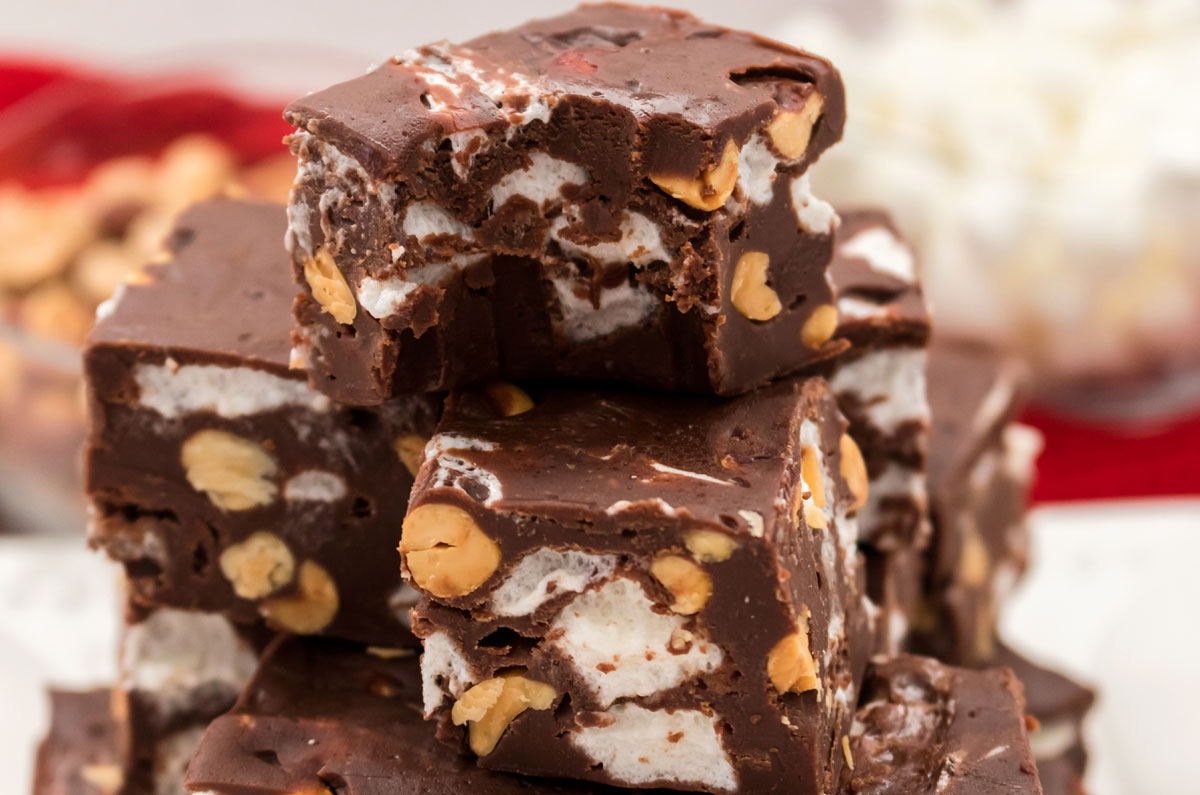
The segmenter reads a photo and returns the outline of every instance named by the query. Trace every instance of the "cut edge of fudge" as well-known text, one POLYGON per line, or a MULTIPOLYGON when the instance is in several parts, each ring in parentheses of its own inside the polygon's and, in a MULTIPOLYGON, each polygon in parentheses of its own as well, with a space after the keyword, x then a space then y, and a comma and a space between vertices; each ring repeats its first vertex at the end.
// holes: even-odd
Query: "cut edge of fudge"
POLYGON ((450 742, 473 751, 485 767, 549 776, 581 777, 621 785, 766 792, 793 778, 819 790, 837 777, 840 728, 853 708, 857 673, 866 662, 869 610, 860 590, 853 515, 866 477, 847 463, 843 421, 823 380, 790 380, 730 401, 645 394, 610 388, 549 388, 500 401, 472 389, 452 394, 413 493, 400 547, 408 575, 426 598, 414 611, 414 632, 425 640, 426 710, 450 742), (510 690, 538 706, 499 718, 469 706, 490 694, 508 701, 510 690), (633 725, 649 725, 655 755, 629 742, 633 725), (749 723, 742 706, 752 702, 754 712, 778 717, 749 723))

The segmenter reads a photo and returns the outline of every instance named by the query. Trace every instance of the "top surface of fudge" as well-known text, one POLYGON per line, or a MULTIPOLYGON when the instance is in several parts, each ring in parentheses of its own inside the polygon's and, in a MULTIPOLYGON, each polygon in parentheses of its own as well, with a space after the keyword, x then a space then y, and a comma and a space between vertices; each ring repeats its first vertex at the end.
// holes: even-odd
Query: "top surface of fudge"
POLYGON ((565 97, 578 97, 634 119, 643 132, 638 141, 643 167, 650 173, 694 174, 699 168, 716 162, 731 136, 740 145, 754 128, 780 111, 802 108, 814 91, 820 94, 824 112, 805 149, 808 163, 840 138, 846 112, 840 77, 827 61, 776 42, 704 23, 684 12, 611 3, 584 6, 558 17, 530 22, 511 30, 484 35, 459 46, 440 42, 392 59, 368 74, 294 101, 284 114, 290 123, 321 136, 358 160, 373 179, 402 178, 419 163, 414 154, 424 146, 460 132, 546 121, 565 97))
POLYGON ((840 212, 841 223, 836 233, 834 257, 830 264, 829 274, 835 288, 839 320, 838 336, 852 339, 856 345, 890 343, 925 344, 929 333, 930 320, 912 251, 896 229, 888 213, 877 210, 851 210, 840 212))
MULTIPOLYGON (((640 515, 659 522, 664 515, 722 524, 734 531, 762 533, 760 521, 745 514, 774 506, 782 477, 797 392, 806 405, 817 405, 827 389, 822 379, 791 379, 729 401, 699 396, 671 396, 606 387, 593 389, 550 388, 542 393, 532 387, 534 407, 514 417, 497 416, 496 404, 478 391, 465 390, 452 395, 430 448, 448 452, 466 468, 465 492, 500 510, 542 512, 586 526, 589 532, 619 532, 640 515)), ((436 471, 424 479, 426 489, 460 473, 436 471)), ((829 416, 824 421, 841 425, 840 416, 829 416)))
POLYGON ((1027 374, 1023 363, 1004 351, 971 342, 936 338, 930 348, 927 371, 928 397, 933 419, 932 438, 927 457, 927 469, 931 493, 936 493, 948 484, 966 478, 970 465, 984 448, 996 441, 1017 410, 1025 389, 1027 374))
POLYGON ((850 780, 842 790, 845 795, 909 795, 915 793, 945 795, 1010 795, 1041 792, 1026 730, 1025 707, 1020 684, 1009 668, 977 671, 947 666, 930 658, 904 655, 875 664, 864 683, 850 744, 854 767, 850 780))
POLYGON ((268 203, 215 199, 192 207, 181 217, 167 242, 173 261, 164 265, 149 265, 139 281, 123 285, 106 306, 102 306, 88 345, 130 345, 204 353, 217 359, 287 368, 290 353, 291 305, 298 290, 292 280, 290 260, 283 245, 287 219, 281 206, 268 203), (278 231, 265 235, 264 229, 278 231))
POLYGON ((421 676, 416 655, 395 655, 386 650, 369 653, 355 644, 294 638, 283 638, 266 652, 259 670, 233 710, 211 724, 187 773, 190 788, 222 795, 285 794, 333 791, 347 795, 437 795, 488 794, 573 795, 616 793, 608 788, 515 777, 479 769, 436 740, 434 727, 422 719, 421 676))

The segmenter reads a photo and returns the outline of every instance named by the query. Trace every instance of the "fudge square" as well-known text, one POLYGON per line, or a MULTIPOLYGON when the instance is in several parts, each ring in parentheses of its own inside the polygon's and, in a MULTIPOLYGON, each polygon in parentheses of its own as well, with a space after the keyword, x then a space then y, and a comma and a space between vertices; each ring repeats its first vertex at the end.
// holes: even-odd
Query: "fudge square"
POLYGON ((811 194, 806 170, 842 133, 845 114, 842 81, 829 62, 773 41, 706 24, 683 12, 601 3, 459 44, 436 43, 393 58, 367 74, 295 101, 285 111, 299 168, 289 207, 289 241, 298 279, 309 287, 296 306, 298 331, 316 388, 347 404, 374 404, 391 395, 518 378, 561 377, 624 381, 667 390, 737 394, 838 351, 836 314, 827 273, 837 215, 811 194))
POLYGON ((90 541, 126 566, 132 597, 141 604, 218 611, 243 624, 265 619, 277 628, 301 633, 323 632, 384 645, 415 643, 407 627, 407 600, 414 596, 402 580, 393 549, 418 457, 433 428, 439 400, 412 395, 369 410, 345 409, 310 388, 302 371, 289 368, 291 304, 296 291, 281 242, 286 224, 283 207, 220 199, 197 206, 185 214, 171 237, 172 261, 147 268, 139 283, 125 285, 102 311, 84 353, 90 415, 86 486, 94 510, 90 541))
POLYGON ((853 513, 867 496, 864 464, 823 379, 786 380, 732 400, 632 392, 611 388, 553 388, 529 394, 512 385, 452 393, 415 485, 400 547, 407 574, 425 597, 413 611, 413 631, 424 640, 425 710, 445 737, 475 754, 484 767, 534 775, 589 779, 608 784, 720 792, 830 793, 842 763, 840 743, 854 710, 857 676, 869 655, 870 609, 861 595, 853 513))
POLYGON ((1038 431, 1013 421, 1026 391, 1027 370, 1019 360, 1003 351, 967 340, 935 339, 929 357, 929 394, 933 423, 928 460, 930 502, 933 536, 927 555, 923 607, 914 624, 913 648, 954 664, 974 666, 989 665, 995 653, 997 609, 1027 566, 1027 503, 1041 441, 1038 431))
POLYGON ((874 661, 862 687, 862 701, 845 749, 849 761, 844 771, 844 795, 1041 795, 1042 791, 1030 746, 1021 684, 1009 668, 976 671, 952 667, 930 658, 904 655, 874 661))
POLYGON ((50 691, 50 726, 36 753, 32 791, 33 795, 113 795, 121 792, 124 783, 123 766, 120 756, 120 725, 113 717, 111 709, 111 691, 106 688, 86 691, 50 691))
POLYGON ((209 722, 231 707, 257 668, 259 654, 274 634, 261 625, 236 625, 221 614, 162 607, 144 608, 132 603, 128 604, 121 635, 117 680, 112 691, 112 711, 122 727, 121 760, 125 795, 184 792, 183 776, 209 722))
POLYGON ((825 367, 840 408, 850 422, 850 433, 862 449, 870 479, 869 496, 859 515, 860 541, 872 550, 900 551, 927 546, 929 539, 925 461, 930 425, 930 410, 926 395, 926 368, 931 322, 917 275, 914 253, 899 235, 887 214, 869 209, 845 212, 836 234, 835 255, 829 270, 837 294, 838 326, 835 339, 848 341, 851 347, 825 367))
POLYGON ((396 654, 333 639, 282 637, 265 652, 260 667, 232 710, 211 723, 188 770, 187 787, 209 795, 284 795, 342 793, 354 795, 618 795, 619 789, 568 782, 525 778, 481 769, 437 740, 431 726, 421 718, 421 674, 415 652, 396 654))

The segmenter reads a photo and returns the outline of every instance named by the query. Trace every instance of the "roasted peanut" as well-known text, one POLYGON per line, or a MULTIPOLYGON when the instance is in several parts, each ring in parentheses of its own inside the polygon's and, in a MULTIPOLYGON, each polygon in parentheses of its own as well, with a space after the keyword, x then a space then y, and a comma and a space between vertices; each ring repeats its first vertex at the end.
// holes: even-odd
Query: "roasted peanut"
POLYGON ((801 329, 801 341, 807 347, 815 349, 819 348, 832 338, 837 329, 838 317, 836 308, 829 303, 815 308, 801 329))
POLYGON ((426 503, 412 510, 404 520, 400 548, 411 576, 418 586, 439 598, 457 597, 471 593, 482 585, 499 566, 501 557, 498 545, 482 531, 467 511, 451 504, 426 503))
POLYGON ((533 401, 525 391, 513 384, 506 382, 495 382, 485 386, 485 391, 502 417, 508 417, 518 415, 528 411, 534 407, 533 401))
POLYGON ((849 434, 843 434, 840 441, 840 451, 841 455, 840 472, 853 499, 850 510, 855 511, 860 510, 867 501, 869 486, 869 479, 864 458, 859 447, 849 434))
POLYGON ((227 432, 209 429, 197 432, 181 445, 181 461, 187 480, 194 489, 205 493, 214 504, 226 511, 238 511, 268 504, 274 500, 278 490, 272 479, 277 470, 276 462, 262 445, 227 432))
POLYGON ((294 575, 295 562, 291 551, 281 539, 267 531, 257 531, 243 541, 227 548, 220 554, 219 565, 225 577, 230 581, 237 596, 244 599, 258 599, 273 593, 291 582, 294 575))
POLYGON ((729 559, 738 545, 726 534, 718 531, 697 529, 688 531, 685 535, 685 546, 700 562, 721 562, 729 559))
POLYGON ((297 592, 293 595, 269 598, 259 604, 259 613, 274 627, 297 634, 313 634, 321 631, 331 622, 339 607, 339 599, 335 583, 323 567, 311 561, 304 561, 300 566, 297 578, 297 592))
POLYGON ((793 692, 798 693, 819 688, 815 664, 809 648, 806 633, 797 631, 780 640, 769 653, 767 668, 768 675, 773 685, 779 693, 793 692))
POLYGON ((740 313, 751 320, 764 321, 773 318, 782 311, 782 305, 776 292, 767 284, 768 254, 758 251, 749 251, 740 257, 735 269, 731 287, 731 302, 740 313))
POLYGON ((768 136, 778 152, 789 161, 799 159, 806 153, 811 137, 812 131, 818 120, 823 109, 823 96, 814 92, 799 111, 782 111, 771 121, 767 128, 768 136))
POLYGON ((735 141, 729 140, 725 145, 720 162, 714 167, 696 177, 683 177, 667 174, 650 174, 650 180, 671 196, 697 209, 709 211, 722 207, 732 193, 737 182, 739 149, 735 141))
POLYGON ((339 323, 347 325, 353 323, 357 312, 356 301, 344 276, 326 249, 322 247, 317 249, 313 257, 305 261, 303 268, 305 279, 311 289, 314 300, 339 323))
POLYGON ((450 712, 454 725, 468 724, 469 744, 472 751, 479 756, 485 756, 491 752, 510 723, 526 709, 545 710, 550 708, 556 695, 554 688, 547 684, 528 679, 519 672, 511 672, 477 684, 465 692, 456 702, 450 712))
POLYGON ((670 610, 683 615, 691 615, 702 609, 712 594, 712 581, 708 574, 694 562, 681 556, 668 554, 658 557, 651 565, 651 573, 675 596, 670 610))
POLYGON ((422 463, 425 447, 429 440, 414 434, 408 434, 397 437, 394 442, 394 450, 402 463, 411 475, 415 477, 422 463))

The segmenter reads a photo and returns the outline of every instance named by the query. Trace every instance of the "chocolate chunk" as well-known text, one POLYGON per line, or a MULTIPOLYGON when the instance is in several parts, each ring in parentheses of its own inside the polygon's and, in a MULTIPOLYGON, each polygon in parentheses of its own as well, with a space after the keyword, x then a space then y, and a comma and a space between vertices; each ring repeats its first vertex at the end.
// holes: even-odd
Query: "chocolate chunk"
POLYGON ((1020 684, 1009 669, 974 671, 947 666, 929 658, 902 656, 874 663, 863 685, 862 700, 847 744, 853 767, 844 771, 843 795, 934 795, 986 795, 1042 792, 1025 727, 1025 707, 1020 684))
POLYGON ((414 632, 424 639, 425 712, 438 720, 440 734, 471 750, 485 767, 537 775, 582 778, 609 784, 723 792, 829 792, 842 763, 839 739, 849 728, 858 679, 871 644, 855 549, 852 480, 843 463, 844 423, 823 380, 785 381, 733 400, 634 393, 611 388, 466 391, 452 394, 411 498, 400 549, 411 579, 426 597, 414 611, 414 632))
POLYGON ((286 224, 282 206, 215 199, 186 212, 171 237, 172 261, 147 268, 144 279, 124 286, 102 311, 84 355, 91 418, 85 483, 95 511, 90 540, 125 565, 133 597, 142 604, 218 611, 243 624, 268 619, 276 628, 305 633, 322 632, 384 645, 414 643, 406 624, 410 592, 403 584, 395 554, 395 529, 402 522, 411 476, 440 407, 435 396, 408 396, 366 411, 339 406, 307 386, 303 371, 290 368, 290 307, 296 290, 281 242, 286 224))
POLYGON ((298 278, 309 288, 295 310, 315 387, 343 403, 370 405, 395 395, 505 379, 559 377, 622 381, 669 390, 737 394, 839 352, 847 343, 831 339, 837 320, 827 276, 837 215, 810 190, 806 168, 841 135, 845 104, 839 75, 826 61, 775 42, 707 24, 681 12, 602 3, 457 45, 441 43, 411 51, 362 76, 297 100, 286 111, 301 169, 291 202, 289 241, 298 278))

